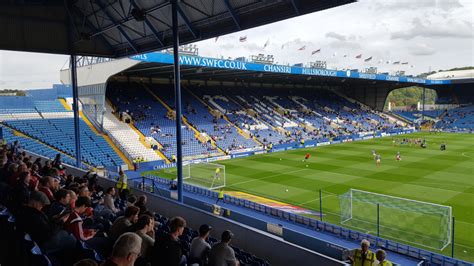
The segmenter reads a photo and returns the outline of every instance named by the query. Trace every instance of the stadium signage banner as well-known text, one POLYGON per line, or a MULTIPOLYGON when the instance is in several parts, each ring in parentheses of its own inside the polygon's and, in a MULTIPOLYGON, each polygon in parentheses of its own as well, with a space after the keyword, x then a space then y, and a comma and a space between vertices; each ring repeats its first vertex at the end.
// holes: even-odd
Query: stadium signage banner
MULTIPOLYGON (((308 68, 296 66, 290 66, 271 64, 262 64, 250 62, 246 62, 237 60, 231 60, 185 55, 180 55, 179 60, 182 65, 201 67, 206 67, 226 69, 255 71, 264 72, 293 74, 300 75, 317 76, 364 79, 388 81, 417 83, 430 85, 431 84, 450 84, 451 80, 426 80, 426 79, 401 76, 400 77, 381 74, 369 74, 350 71, 343 71, 324 69, 308 68)), ((132 59, 147 62, 153 62, 167 64, 173 64, 173 55, 159 52, 144 54, 129 57, 132 59)))

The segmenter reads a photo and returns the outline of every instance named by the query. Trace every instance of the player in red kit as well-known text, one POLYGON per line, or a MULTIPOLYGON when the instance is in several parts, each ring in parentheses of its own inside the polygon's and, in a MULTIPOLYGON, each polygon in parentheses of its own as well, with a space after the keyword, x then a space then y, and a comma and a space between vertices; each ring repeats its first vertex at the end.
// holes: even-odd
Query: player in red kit
POLYGON ((308 152, 305 156, 304 160, 302 161, 306 162, 310 157, 310 155, 308 152))

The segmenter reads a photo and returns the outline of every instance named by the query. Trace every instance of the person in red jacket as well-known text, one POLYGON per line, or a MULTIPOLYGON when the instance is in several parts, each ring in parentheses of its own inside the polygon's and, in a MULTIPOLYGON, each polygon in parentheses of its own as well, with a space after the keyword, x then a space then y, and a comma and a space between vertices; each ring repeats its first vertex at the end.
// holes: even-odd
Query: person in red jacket
POLYGON ((73 235, 79 240, 86 241, 94 237, 97 231, 89 229, 83 229, 83 221, 81 217, 91 205, 90 199, 86 197, 78 197, 77 201, 75 202, 75 206, 73 210, 64 224, 64 228, 73 235))

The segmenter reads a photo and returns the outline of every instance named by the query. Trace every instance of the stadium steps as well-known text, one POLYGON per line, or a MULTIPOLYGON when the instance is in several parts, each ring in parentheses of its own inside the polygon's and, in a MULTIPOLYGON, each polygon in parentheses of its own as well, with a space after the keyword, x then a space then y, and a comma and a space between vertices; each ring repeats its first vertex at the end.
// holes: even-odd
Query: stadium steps
POLYGON ((117 146, 111 139, 107 134, 103 134, 98 132, 97 130, 87 117, 86 117, 82 111, 80 111, 80 116, 83 120, 95 134, 104 138, 105 140, 114 151, 127 165, 129 170, 130 169, 134 169, 131 161, 117 146))
MULTIPOLYGON (((182 122, 195 133, 196 138, 202 143, 206 143, 207 140, 206 140, 199 136, 201 136, 201 132, 189 123, 184 115, 182 115, 182 122)), ((151 95, 158 101, 169 111, 174 113, 175 111, 169 106, 158 96, 152 91, 144 84, 142 84, 151 95)), ((221 154, 225 154, 223 150, 211 139, 209 137, 212 146, 218 149, 218 150, 221 154)))
MULTIPOLYGON (((253 118, 257 121, 256 122, 266 125, 270 130, 277 132, 276 128, 269 124, 265 121, 262 119, 259 118, 261 117, 260 114, 255 109, 251 108, 251 110, 255 112, 256 116, 256 117, 253 118)), ((228 99, 232 101, 236 104, 242 108, 242 110, 246 110, 249 108, 244 107, 241 103, 233 98, 233 96, 227 96, 228 99)), ((250 105, 248 102, 246 103, 250 105)))
MULTIPOLYGON (((6 124, 2 123, 0 123, 2 126, 11 130, 12 130, 14 135, 29 139, 47 147, 55 151, 63 156, 68 157, 75 161, 76 159, 77 158, 73 157, 66 153, 62 151, 57 149, 57 148, 46 143, 41 141, 41 140, 34 138, 24 133, 13 128, 6 124)), ((90 167, 91 165, 83 161, 81 163, 85 165, 90 167)), ((50 158, 51 160, 54 158, 50 158)))
POLYGON ((68 104, 64 98, 60 98, 59 101, 64 107, 67 111, 72 111, 72 109, 68 104))
MULTIPOLYGON (((104 126, 110 133, 120 144, 124 150, 128 151, 134 154, 137 152, 135 148, 130 146, 135 143, 135 146, 142 146, 143 152, 138 155, 141 157, 146 158, 152 161, 157 160, 156 155, 158 158, 164 160, 169 165, 170 161, 161 151, 157 150, 152 150, 151 146, 145 141, 146 137, 135 127, 134 123, 127 124, 120 121, 116 114, 112 113, 111 110, 115 109, 113 105, 109 99, 106 99, 106 117, 110 123, 121 125, 123 129, 131 130, 138 136, 138 140, 130 136, 127 140, 130 144, 126 144, 120 139, 121 135, 120 132, 118 135, 114 135, 114 132, 110 132, 115 129, 110 127, 109 122, 105 123, 104 121, 104 126), (132 139, 139 141, 137 142, 133 141, 132 139), (148 149, 150 151, 144 151, 148 149), (156 156, 153 156, 154 153, 156 156), (149 153, 152 152, 152 154, 149 153)), ((159 148, 162 148, 162 144, 157 141, 159 148)), ((128 134, 133 135, 130 131, 128 134)))
MULTIPOLYGON (((142 132, 138 130, 134 124, 135 123, 130 123, 129 126, 133 131, 139 135, 139 140, 142 145, 147 148, 151 148, 145 141, 145 137, 142 133, 142 132)), ((172 162, 158 149, 153 151, 168 164, 172 162)), ((163 146, 160 142, 156 140, 156 141, 159 145, 160 150, 163 146)))
MULTIPOLYGON (((247 139, 251 138, 248 135, 244 134, 242 130, 238 127, 229 121, 229 120, 225 114, 222 114, 222 116, 226 122, 230 125, 234 126, 237 129, 238 133, 247 139)), ((212 107, 208 105, 208 104, 195 94, 189 89, 183 86, 188 92, 205 106, 207 107, 209 111, 214 109, 212 107)), ((215 147, 216 147, 223 153, 225 153, 223 149, 217 146, 217 145, 211 138, 211 144, 215 147)))

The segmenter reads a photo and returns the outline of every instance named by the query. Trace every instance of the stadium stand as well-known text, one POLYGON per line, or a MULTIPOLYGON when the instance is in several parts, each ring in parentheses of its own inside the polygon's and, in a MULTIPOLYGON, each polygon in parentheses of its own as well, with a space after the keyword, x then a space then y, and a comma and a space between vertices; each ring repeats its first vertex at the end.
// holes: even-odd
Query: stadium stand
MULTIPOLYGON (((175 134, 176 136, 175 122, 173 118, 173 112, 168 109, 160 102, 156 101, 150 93, 140 86, 137 88, 133 86, 127 87, 112 87, 107 90, 108 98, 113 104, 117 113, 128 113, 133 119, 134 124, 141 133, 147 137, 151 137, 161 144, 161 150, 170 161, 176 154, 176 147, 175 134)), ((218 153, 217 149, 208 143, 204 143, 200 142, 194 131, 185 125, 182 132, 183 136, 183 157, 204 156, 206 157, 212 154, 218 153)))
POLYGON ((145 146, 146 143, 141 143, 139 134, 132 129, 129 125, 121 121, 113 114, 110 106, 106 104, 106 111, 104 117, 104 121, 103 125, 109 136, 116 140, 117 144, 129 155, 129 158, 136 159, 141 158, 145 161, 157 161, 162 159, 149 145, 145 146))
POLYGON ((472 131, 474 128, 474 105, 469 106, 461 107, 448 110, 443 116, 441 120, 435 124, 435 128, 450 130, 457 131, 472 131))
POLYGON ((434 119, 436 119, 442 115, 447 110, 425 110, 424 112, 420 111, 395 111, 394 113, 412 122, 414 122, 416 120, 421 118, 423 112, 424 115, 434 119))
MULTIPOLYGON (((0 148, 0 232, 2 236, 0 243, 0 264, 5 265, 71 265, 82 259, 89 259, 98 263, 104 262, 109 255, 113 244, 106 234, 113 223, 124 219, 107 211, 104 207, 103 202, 104 198, 103 189, 98 183, 97 175, 90 172, 82 177, 69 175, 63 168, 57 169, 42 167, 45 161, 37 160, 33 162, 32 158, 23 153, 17 153, 12 148, 12 143, 7 143, 0 148), (47 190, 56 196, 51 202, 44 192, 43 181, 52 171, 60 174, 54 176, 52 186, 47 190), (70 198, 72 194, 77 194, 78 198, 70 198), (67 222, 58 223, 61 219, 67 222), (73 228, 81 228, 80 232, 73 228), (87 238, 82 240, 82 234, 87 238), (18 169, 15 165, 22 165, 18 169), (34 169, 40 169, 39 173, 34 169), (71 206, 71 211, 67 210, 71 206)), ((149 228, 147 233, 154 241, 156 246, 162 245, 163 236, 168 234, 170 230, 170 219, 158 213, 149 210, 145 200, 133 202, 134 196, 119 190, 120 194, 108 193, 112 198, 112 202, 120 212, 131 218, 127 226, 123 228, 123 232, 134 230, 132 224, 136 222, 137 216, 149 215, 154 222, 154 226, 149 228)), ((237 259, 244 265, 256 265, 263 266, 270 265, 267 261, 237 247, 232 246, 237 259)), ((186 227, 178 240, 180 251, 184 256, 188 258, 192 239, 199 234, 196 230, 186 227)), ((147 256, 141 256, 135 265, 147 265, 147 256)), ((218 242, 215 237, 206 239, 211 246, 218 242)))
MULTIPOLYGON (((183 110, 186 126, 183 131, 185 157, 190 158, 202 156, 209 156, 219 150, 229 153, 259 148, 262 142, 265 146, 313 140, 322 141, 343 139, 355 134, 368 134, 372 132, 398 132, 402 129, 374 111, 324 89, 312 94, 297 90, 253 90, 248 88, 246 94, 241 94, 241 90, 235 90, 228 88, 216 87, 191 86, 183 90, 183 110)), ((172 88, 165 85, 155 86, 148 89, 139 84, 125 85, 116 83, 107 90, 107 96, 118 112, 125 112, 133 118, 135 125, 145 136, 155 138, 162 146, 161 150, 170 160, 174 155, 175 146, 173 139, 175 134, 173 117, 174 111, 174 94, 172 88)))
MULTIPOLYGON (((220 112, 212 114, 206 105, 191 93, 192 87, 188 90, 184 90, 182 96, 185 103, 183 110, 184 115, 190 124, 192 125, 202 133, 211 138, 220 148, 228 153, 235 151, 251 148, 259 146, 256 142, 250 139, 247 139, 238 133, 237 129, 225 120, 220 112)), ((172 91, 172 88, 168 87, 169 88, 157 88, 153 90, 156 93, 167 91, 167 93, 162 93, 163 97, 167 104, 174 107, 172 91)))
MULTIPOLYGON (((73 157, 75 153, 73 120, 70 118, 60 118, 58 119, 41 119, 31 120, 33 119, 3 121, 6 125, 31 137, 39 140, 73 157)), ((80 120, 81 135, 82 141, 81 145, 82 161, 88 164, 98 166, 119 166, 123 164, 122 160, 112 149, 103 138, 95 134, 84 121, 80 120)))
MULTIPOLYGON (((28 92, 27 96, 14 96, 0 97, 0 122, 22 134, 23 136, 11 134, 14 131, 6 129, 8 141, 22 139, 28 150, 52 158, 51 156, 59 151, 66 155, 65 163, 72 163, 75 161, 69 156, 74 156, 75 152, 73 121, 73 115, 71 111, 65 109, 58 99, 50 99, 50 95, 57 95, 58 90, 48 89, 28 92)), ((82 160, 85 165, 104 166, 119 166, 124 164, 123 160, 119 157, 102 136, 95 134, 87 124, 81 118, 80 122, 82 142, 81 148, 83 153, 82 160)), ((63 96, 68 93, 62 92, 63 96)))

